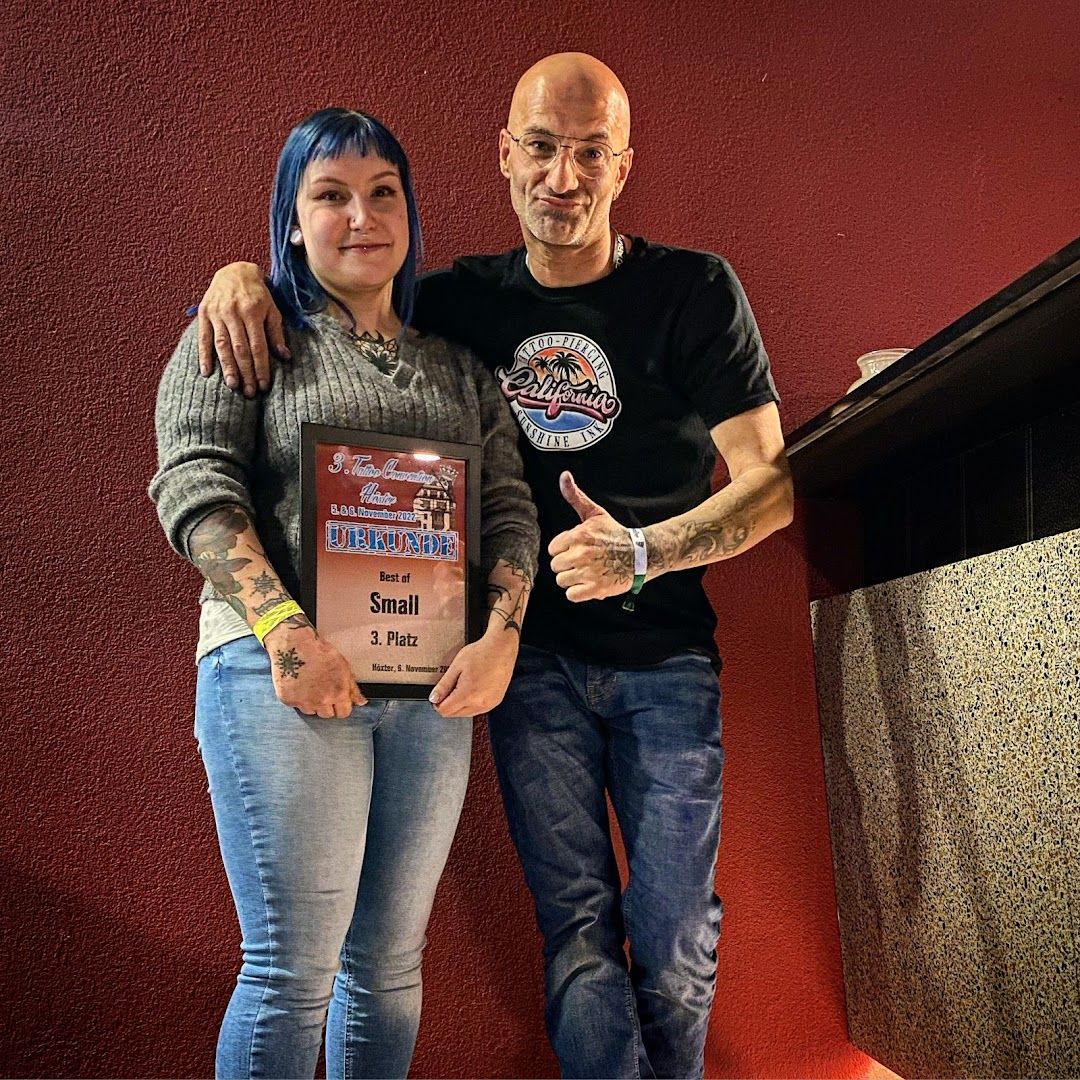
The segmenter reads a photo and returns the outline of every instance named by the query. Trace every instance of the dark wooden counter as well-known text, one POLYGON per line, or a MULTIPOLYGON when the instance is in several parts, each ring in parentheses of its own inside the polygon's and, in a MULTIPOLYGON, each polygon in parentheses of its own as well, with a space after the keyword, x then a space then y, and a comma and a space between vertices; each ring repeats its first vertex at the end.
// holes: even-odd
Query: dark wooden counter
POLYGON ((1080 242, 1078 238, 786 437, 798 496, 810 502, 811 561, 834 588, 818 583, 815 594, 886 580, 1080 526, 1080 242))

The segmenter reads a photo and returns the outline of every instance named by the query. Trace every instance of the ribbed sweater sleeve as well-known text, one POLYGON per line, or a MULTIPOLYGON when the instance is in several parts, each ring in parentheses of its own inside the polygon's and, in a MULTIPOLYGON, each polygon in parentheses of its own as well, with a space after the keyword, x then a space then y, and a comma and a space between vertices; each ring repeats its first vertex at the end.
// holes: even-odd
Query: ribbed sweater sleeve
POLYGON ((531 581, 536 575, 539 538, 535 509, 528 486, 524 480, 518 444, 518 427, 493 376, 471 353, 465 353, 476 385, 480 405, 482 438, 481 521, 481 551, 482 569, 486 575, 500 558, 525 572, 531 581))
POLYGON ((191 531, 207 513, 220 506, 233 505, 243 508, 253 520, 255 511, 249 486, 262 398, 248 399, 227 389, 219 377, 203 378, 198 371, 197 325, 193 323, 186 330, 167 365, 159 387, 155 415, 160 467, 150 483, 149 492, 170 545, 182 556, 190 560, 189 539, 191 531))

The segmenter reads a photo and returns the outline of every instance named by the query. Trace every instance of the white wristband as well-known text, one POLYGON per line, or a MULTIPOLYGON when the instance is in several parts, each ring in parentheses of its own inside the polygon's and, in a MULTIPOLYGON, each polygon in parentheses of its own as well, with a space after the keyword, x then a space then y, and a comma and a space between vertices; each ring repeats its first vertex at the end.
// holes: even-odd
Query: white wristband
POLYGON ((645 582, 648 566, 648 559, 646 542, 643 530, 639 528, 629 528, 628 532, 633 546, 634 564, 634 580, 630 590, 633 594, 637 594, 645 582))

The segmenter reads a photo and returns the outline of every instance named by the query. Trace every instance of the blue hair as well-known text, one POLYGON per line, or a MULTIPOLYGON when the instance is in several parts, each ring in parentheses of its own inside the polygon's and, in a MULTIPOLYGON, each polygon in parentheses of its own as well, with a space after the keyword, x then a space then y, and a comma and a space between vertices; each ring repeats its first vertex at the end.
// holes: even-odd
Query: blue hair
POLYGON ((398 169, 406 202, 409 233, 408 255, 393 281, 391 302, 404 327, 411 321, 422 258, 422 238, 408 159, 394 135, 376 119, 362 112, 336 107, 319 110, 298 123, 288 135, 278 159, 269 212, 271 263, 269 284, 286 324, 301 328, 311 328, 310 314, 324 310, 330 297, 309 269, 301 247, 289 243, 289 234, 296 223, 296 199, 304 171, 312 160, 338 157, 347 153, 377 156, 398 169))

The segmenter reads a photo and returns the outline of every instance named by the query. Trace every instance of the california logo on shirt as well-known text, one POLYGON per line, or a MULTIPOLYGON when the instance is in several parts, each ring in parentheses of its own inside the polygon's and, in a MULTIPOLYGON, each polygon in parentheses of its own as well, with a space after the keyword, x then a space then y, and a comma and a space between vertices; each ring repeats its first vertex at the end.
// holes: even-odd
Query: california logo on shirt
POLYGON ((557 332, 536 335, 522 342, 515 351, 511 368, 499 367, 495 374, 516 418, 532 444, 541 450, 578 450, 597 442, 607 434, 621 409, 610 364, 605 354, 593 340, 578 334, 557 332))

